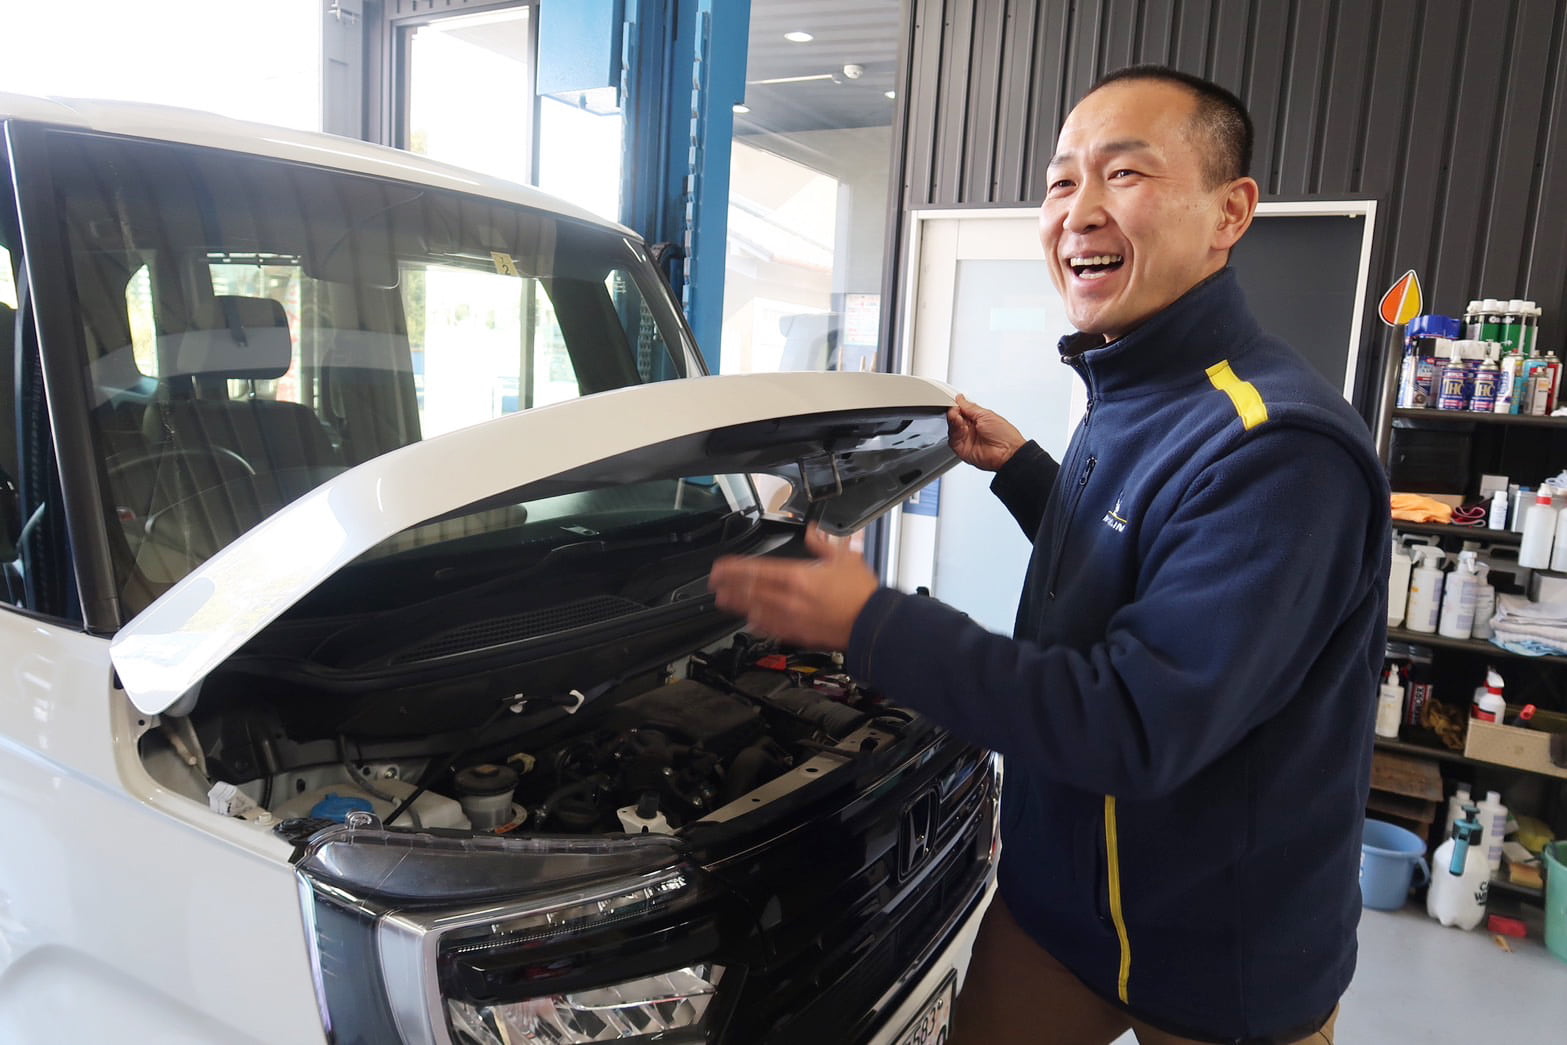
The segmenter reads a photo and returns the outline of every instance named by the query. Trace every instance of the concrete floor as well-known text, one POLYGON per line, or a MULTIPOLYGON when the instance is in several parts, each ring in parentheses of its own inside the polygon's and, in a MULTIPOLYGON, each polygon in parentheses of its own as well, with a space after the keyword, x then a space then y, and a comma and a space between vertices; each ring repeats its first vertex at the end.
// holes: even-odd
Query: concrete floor
MULTIPOLYGON (((1443 927, 1425 915, 1424 906, 1412 901, 1399 912, 1364 910, 1360 925, 1357 973, 1343 1001, 1335 1037, 1338 1045, 1394 1045, 1399 1042, 1426 1045, 1539 1045, 1567 1042, 1567 964, 1544 948, 1540 908, 1524 904, 1520 911, 1531 935, 1525 940, 1508 939, 1512 952, 1503 951, 1483 928, 1468 933, 1443 927)), ((1134 1045, 1136 1039, 1128 1032, 1113 1045, 1134 1045)))

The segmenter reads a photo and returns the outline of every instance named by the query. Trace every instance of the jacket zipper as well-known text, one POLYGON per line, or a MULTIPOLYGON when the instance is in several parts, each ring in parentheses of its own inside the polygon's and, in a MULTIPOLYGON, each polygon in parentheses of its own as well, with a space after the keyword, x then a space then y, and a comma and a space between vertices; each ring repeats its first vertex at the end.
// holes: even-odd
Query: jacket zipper
MULTIPOLYGON (((1055 600, 1055 584, 1065 543, 1082 494, 1097 463, 1097 457, 1090 455, 1083 464, 1061 520, 1061 524, 1053 539, 1046 584, 1047 600, 1055 600)), ((1086 448, 1092 414, 1095 402, 1090 381, 1090 394, 1080 426, 1081 443, 1086 448)), ((1074 363, 1081 373, 1080 365, 1074 363)), ((1085 382, 1088 376, 1084 372, 1085 382)))

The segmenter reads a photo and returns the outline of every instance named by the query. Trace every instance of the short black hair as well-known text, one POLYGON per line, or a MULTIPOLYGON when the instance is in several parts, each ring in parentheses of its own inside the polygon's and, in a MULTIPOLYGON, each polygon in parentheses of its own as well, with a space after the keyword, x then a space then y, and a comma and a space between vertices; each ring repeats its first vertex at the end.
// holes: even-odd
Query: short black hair
POLYGON ((1204 139, 1205 177, 1211 188, 1247 175, 1250 169, 1254 136, 1253 123, 1244 105, 1235 94, 1209 80, 1165 66, 1145 64, 1127 67, 1108 73, 1095 82, 1088 94, 1115 82, 1145 80, 1165 82, 1188 88, 1197 95, 1197 108, 1193 118, 1193 129, 1204 139))

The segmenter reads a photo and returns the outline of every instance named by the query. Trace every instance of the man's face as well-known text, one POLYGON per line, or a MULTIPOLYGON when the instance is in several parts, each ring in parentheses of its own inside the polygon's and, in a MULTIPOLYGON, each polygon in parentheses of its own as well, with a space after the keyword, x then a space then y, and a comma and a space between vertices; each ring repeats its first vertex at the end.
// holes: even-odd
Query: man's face
POLYGON ((1225 264, 1229 247, 1240 235, 1227 223, 1229 186, 1207 187, 1202 154, 1189 126, 1197 105, 1194 92, 1173 83, 1131 80, 1111 84, 1089 95, 1072 111, 1062 129, 1048 173, 1048 192, 1040 214, 1040 237, 1070 321, 1077 329, 1113 340, 1134 329, 1225 264))

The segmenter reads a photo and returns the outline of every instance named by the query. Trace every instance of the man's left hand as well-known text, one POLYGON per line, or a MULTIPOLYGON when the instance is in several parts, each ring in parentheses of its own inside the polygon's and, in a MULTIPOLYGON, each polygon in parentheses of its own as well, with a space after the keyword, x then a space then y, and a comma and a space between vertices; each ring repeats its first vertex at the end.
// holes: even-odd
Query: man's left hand
POLYGON ((847 539, 834 539, 813 525, 806 532, 806 546, 815 559, 805 560, 731 556, 719 559, 712 568, 709 585, 720 609, 745 618, 750 631, 796 645, 829 650, 844 650, 848 645, 855 620, 879 584, 862 557, 849 549, 847 539))

